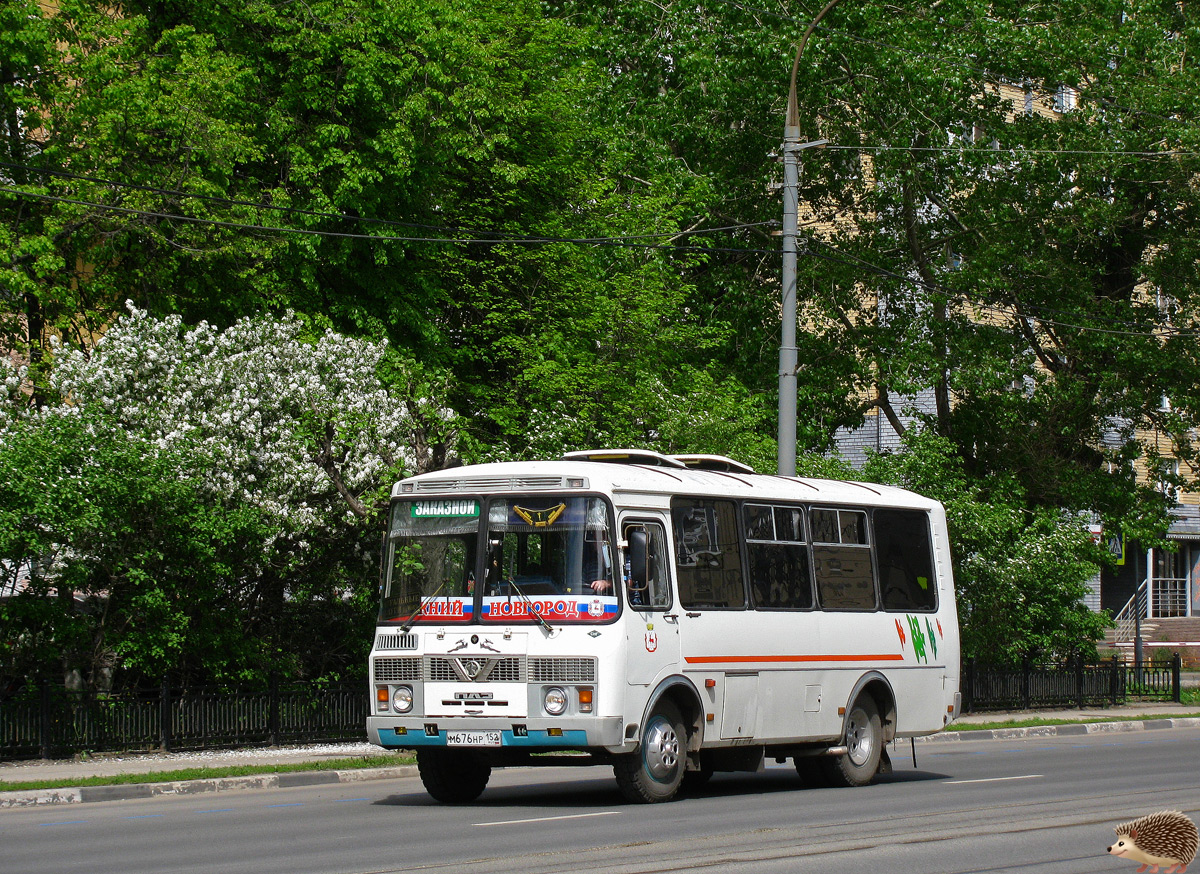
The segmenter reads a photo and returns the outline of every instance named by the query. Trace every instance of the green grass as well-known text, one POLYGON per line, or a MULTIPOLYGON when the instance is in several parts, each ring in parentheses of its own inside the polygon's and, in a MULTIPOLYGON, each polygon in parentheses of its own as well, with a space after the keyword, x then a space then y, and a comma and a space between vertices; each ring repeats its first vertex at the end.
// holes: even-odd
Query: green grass
POLYGON ((955 723, 947 727, 946 731, 958 731, 962 732, 984 730, 1049 726, 1085 723, 1144 721, 1166 718, 1177 718, 1200 717, 1200 712, 1186 712, 1176 714, 1154 714, 1137 716, 1091 717, 1087 719, 1047 718, 1034 717, 975 724, 955 723))
POLYGON ((416 759, 410 754, 396 755, 379 755, 290 764, 201 767, 163 771, 52 780, 0 781, 0 791, 16 791, 145 783, 158 783, 310 771, 363 769, 412 764, 416 759))

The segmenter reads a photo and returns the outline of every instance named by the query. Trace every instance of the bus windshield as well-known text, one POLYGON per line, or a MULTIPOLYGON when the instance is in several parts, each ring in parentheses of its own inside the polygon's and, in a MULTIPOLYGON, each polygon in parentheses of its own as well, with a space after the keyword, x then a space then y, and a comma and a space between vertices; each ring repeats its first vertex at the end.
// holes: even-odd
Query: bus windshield
POLYGON ((618 612, 619 572, 610 514, 605 500, 595 497, 540 495, 533 497, 494 498, 489 502, 467 499, 397 501, 393 506, 385 559, 384 587, 380 616, 381 621, 420 622, 535 622, 539 620, 597 622, 615 618, 618 612))

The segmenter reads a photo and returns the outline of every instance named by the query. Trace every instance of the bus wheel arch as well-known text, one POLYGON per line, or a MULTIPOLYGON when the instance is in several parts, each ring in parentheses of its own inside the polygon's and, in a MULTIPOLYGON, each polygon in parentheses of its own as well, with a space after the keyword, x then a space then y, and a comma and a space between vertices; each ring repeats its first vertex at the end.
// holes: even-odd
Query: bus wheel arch
POLYGON ((848 698, 846 708, 846 718, 843 725, 843 739, 848 725, 850 713, 855 703, 864 696, 869 696, 873 701, 880 716, 883 743, 891 742, 895 738, 897 710, 896 697, 894 691, 885 676, 878 672, 873 671, 865 674, 858 680, 848 698))
POLYGON ((699 694, 691 682, 681 676, 672 676, 661 681, 650 696, 643 715, 643 725, 661 701, 669 701, 678 709, 687 733, 687 752, 694 753, 699 751, 703 739, 704 719, 705 710, 699 694))

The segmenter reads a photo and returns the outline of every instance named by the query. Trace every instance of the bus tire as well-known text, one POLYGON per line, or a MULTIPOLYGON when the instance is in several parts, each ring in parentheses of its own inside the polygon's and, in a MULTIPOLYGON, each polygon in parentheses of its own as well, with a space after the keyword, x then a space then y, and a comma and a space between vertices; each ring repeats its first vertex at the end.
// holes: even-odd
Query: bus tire
POLYGON ((882 722, 874 699, 865 694, 855 701, 848 716, 843 741, 848 749, 846 754, 825 760, 825 771, 830 784, 836 786, 859 786, 871 784, 878 773, 883 746, 882 722))
POLYGON ((452 752, 440 749, 417 750, 417 765, 422 782, 429 794, 437 801, 450 804, 458 804, 473 801, 483 792, 490 778, 491 766, 480 754, 465 750, 452 752))
POLYGON ((669 701, 660 701, 644 725, 638 751, 618 758, 614 764, 614 772, 618 785, 626 799, 635 803, 657 803, 671 800, 678 791, 685 773, 687 737, 682 718, 677 707, 669 701))

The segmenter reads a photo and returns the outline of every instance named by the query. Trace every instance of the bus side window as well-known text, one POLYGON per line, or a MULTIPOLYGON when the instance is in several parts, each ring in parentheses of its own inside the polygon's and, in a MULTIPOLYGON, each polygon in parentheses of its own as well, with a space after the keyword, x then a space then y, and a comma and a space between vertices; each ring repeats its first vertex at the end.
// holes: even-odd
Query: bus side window
POLYGON ((672 602, 665 536, 662 525, 652 522, 637 522, 625 526, 623 537, 630 545, 627 555, 626 580, 629 603, 635 608, 656 610, 669 608, 672 602), (640 566, 635 568, 630 566, 631 561, 640 566))
POLYGON ((671 508, 679 590, 681 606, 687 608, 745 609, 746 600, 742 572, 742 552, 739 538, 738 511, 733 501, 713 499, 679 497, 673 499, 671 508))
POLYGON ((807 609, 812 607, 813 601, 808 548, 804 534, 802 511, 798 508, 749 504, 744 505, 750 588, 755 608, 768 609, 807 609))
POLYGON ((870 550, 866 535, 866 513, 860 510, 815 509, 811 510, 813 549, 813 562, 819 600, 822 610, 875 610, 877 605, 870 550))
POLYGON ((937 594, 933 574, 931 541, 928 520, 925 513, 909 510, 875 510, 872 520, 883 609, 897 611, 917 611, 934 610, 937 606, 937 594))

